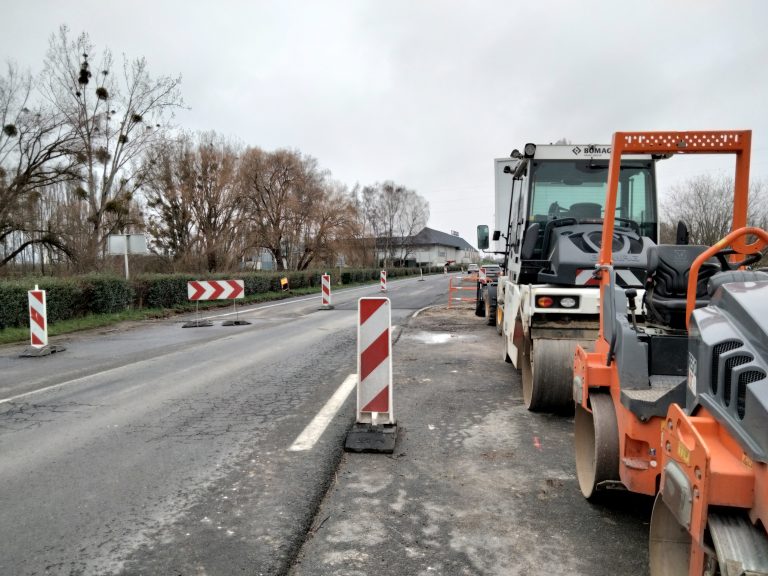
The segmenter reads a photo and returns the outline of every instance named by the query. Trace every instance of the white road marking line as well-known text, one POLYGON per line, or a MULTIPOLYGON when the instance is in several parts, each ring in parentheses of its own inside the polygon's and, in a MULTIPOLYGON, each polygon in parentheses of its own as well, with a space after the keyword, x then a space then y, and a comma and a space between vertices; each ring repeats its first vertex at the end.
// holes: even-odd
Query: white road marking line
POLYGON ((323 433, 333 418, 337 413, 349 395, 355 388, 357 384, 357 374, 350 374, 343 382, 314 418, 299 435, 288 449, 288 451, 306 451, 312 449, 323 433))
POLYGON ((0 404, 12 402, 34 395, 39 394, 79 382, 85 381, 94 377, 122 370, 134 364, 128 364, 119 366, 102 371, 80 377, 59 383, 6 398, 0 400, 0 404))
MULTIPOLYGON (((0 405, 6 403, 12 402, 34 395, 66 386, 75 383, 83 381, 96 376, 106 374, 123 369, 132 365, 126 364, 92 374, 87 375, 70 380, 2 399, 0 399, 0 405)), ((311 300, 316 300, 318 296, 313 296, 300 300, 294 300, 286 301, 251 309, 251 311, 255 311, 267 308, 311 300)), ((376 284, 357 288, 345 289, 339 292, 353 292, 367 289, 372 287, 376 288, 376 284)), ((206 318, 215 318, 234 315, 234 312, 217 316, 211 316, 206 318)), ((398 281, 412 280, 407 278, 398 281)), ((344 386, 349 378, 341 385, 344 386)), ((393 326, 393 330, 398 326, 393 326)))
MULTIPOLYGON (((207 316, 200 319, 211 319, 224 317, 251 312, 255 312, 264 309, 309 301, 321 299, 320 292, 316 294, 305 298, 285 300, 277 303, 251 308, 242 308, 237 312, 232 312, 215 315, 207 316)), ((342 289, 334 291, 334 295, 356 292, 373 288, 377 288, 377 285, 372 284, 366 286, 355 288, 342 289)), ((403 282, 408 280, 412 280, 412 278, 399 279, 391 282, 403 282)))

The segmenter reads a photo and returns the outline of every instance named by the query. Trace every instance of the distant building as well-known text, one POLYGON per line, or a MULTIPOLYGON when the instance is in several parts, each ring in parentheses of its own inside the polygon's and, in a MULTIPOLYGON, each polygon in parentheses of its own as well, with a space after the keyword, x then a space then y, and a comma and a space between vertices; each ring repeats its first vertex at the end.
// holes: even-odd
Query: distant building
POLYGON ((253 270, 276 270, 277 268, 275 260, 271 252, 265 248, 253 249, 248 256, 241 264, 241 268, 253 270))
MULTIPOLYGON (((412 236, 388 238, 381 237, 375 239, 376 265, 372 262, 374 243, 374 238, 365 238, 339 244, 332 253, 334 258, 330 261, 319 257, 313 262, 313 266, 330 267, 383 265, 386 259, 388 266, 403 267, 433 266, 442 267, 448 263, 463 264, 476 263, 480 261, 481 256, 479 252, 456 233, 450 234, 425 227, 418 233, 412 236)), ((267 248, 252 248, 241 263, 241 269, 256 270, 277 270, 277 264, 271 252, 267 248)))
POLYGON ((446 233, 426 227, 414 236, 377 239, 377 258, 379 262, 389 259, 391 265, 398 266, 442 266, 448 263, 466 264, 479 261, 480 255, 478 251, 466 241, 457 235, 446 233))

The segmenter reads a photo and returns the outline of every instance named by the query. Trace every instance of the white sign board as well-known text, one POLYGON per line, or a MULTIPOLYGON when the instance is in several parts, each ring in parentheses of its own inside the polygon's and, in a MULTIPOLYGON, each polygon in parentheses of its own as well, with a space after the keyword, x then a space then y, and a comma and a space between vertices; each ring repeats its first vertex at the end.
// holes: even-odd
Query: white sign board
POLYGON ((138 254, 147 254, 148 250, 146 238, 143 234, 131 234, 127 235, 110 235, 108 238, 108 253, 111 255, 138 254))

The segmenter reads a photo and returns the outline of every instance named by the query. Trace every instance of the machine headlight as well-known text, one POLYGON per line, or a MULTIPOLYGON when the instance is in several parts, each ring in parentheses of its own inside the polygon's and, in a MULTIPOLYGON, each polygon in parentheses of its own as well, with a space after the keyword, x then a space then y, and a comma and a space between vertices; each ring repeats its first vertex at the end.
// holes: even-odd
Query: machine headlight
POLYGON ((576 299, 572 297, 565 297, 561 298, 559 303, 561 307, 568 308, 572 308, 576 307, 577 303, 576 299))

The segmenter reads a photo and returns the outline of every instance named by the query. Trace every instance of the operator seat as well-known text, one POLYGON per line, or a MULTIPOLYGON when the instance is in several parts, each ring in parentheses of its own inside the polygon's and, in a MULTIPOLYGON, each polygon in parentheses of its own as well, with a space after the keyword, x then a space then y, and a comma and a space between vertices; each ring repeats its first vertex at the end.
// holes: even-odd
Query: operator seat
POLYGON ((601 214, 602 208, 600 204, 596 203, 582 202, 584 203, 576 203, 572 204, 566 216, 578 219, 584 219, 597 220, 601 218, 601 214))
MULTIPOLYGON (((686 328, 685 316, 687 288, 690 268, 694 260, 708 248, 707 246, 693 245, 657 245, 648 248, 648 272, 644 301, 650 322, 681 330, 686 328)), ((697 282, 696 307, 705 306, 709 300, 707 285, 710 278, 721 269, 715 261, 710 259, 702 264, 699 271, 697 282)))

